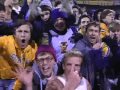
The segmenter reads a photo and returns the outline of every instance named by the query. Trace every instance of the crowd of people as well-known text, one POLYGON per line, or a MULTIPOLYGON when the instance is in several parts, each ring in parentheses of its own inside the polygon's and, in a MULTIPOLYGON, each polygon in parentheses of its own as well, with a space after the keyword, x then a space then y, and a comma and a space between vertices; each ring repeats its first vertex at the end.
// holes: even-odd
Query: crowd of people
POLYGON ((120 20, 116 16, 116 11, 111 9, 100 9, 95 11, 93 17, 87 12, 86 7, 81 7, 77 4, 76 0, 23 0, 23 4, 19 4, 19 0, 6 0, 0 3, 0 90, 120 90, 120 29, 120 20))

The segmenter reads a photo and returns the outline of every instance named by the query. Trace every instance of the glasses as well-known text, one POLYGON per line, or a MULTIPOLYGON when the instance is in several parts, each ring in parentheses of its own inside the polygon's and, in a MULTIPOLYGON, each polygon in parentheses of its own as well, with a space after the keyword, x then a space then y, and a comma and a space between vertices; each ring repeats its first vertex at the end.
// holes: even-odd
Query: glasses
POLYGON ((37 63, 38 62, 39 64, 43 64, 46 60, 47 63, 50 63, 53 59, 53 57, 45 57, 47 58, 42 58, 38 59, 37 63))

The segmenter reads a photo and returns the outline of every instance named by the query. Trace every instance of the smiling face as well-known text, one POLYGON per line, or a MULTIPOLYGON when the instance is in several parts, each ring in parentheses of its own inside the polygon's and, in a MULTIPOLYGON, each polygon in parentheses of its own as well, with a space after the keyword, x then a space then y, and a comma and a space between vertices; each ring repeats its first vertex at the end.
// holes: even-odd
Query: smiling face
POLYGON ((86 36, 90 43, 93 45, 97 43, 100 37, 100 28, 98 26, 93 25, 89 26, 89 27, 86 32, 86 36))
POLYGON ((41 72, 44 76, 44 77, 48 77, 47 78, 51 76, 53 72, 53 68, 55 63, 55 59, 54 59, 53 55, 47 52, 43 52, 43 53, 38 54, 36 62, 37 62, 41 72))
POLYGON ((90 19, 87 17, 85 17, 81 19, 80 28, 85 28, 88 23, 90 22, 90 19))
POLYGON ((29 43, 31 37, 31 33, 30 26, 26 24, 19 26, 16 30, 14 36, 16 41, 21 48, 23 48, 27 47, 27 46, 29 43))

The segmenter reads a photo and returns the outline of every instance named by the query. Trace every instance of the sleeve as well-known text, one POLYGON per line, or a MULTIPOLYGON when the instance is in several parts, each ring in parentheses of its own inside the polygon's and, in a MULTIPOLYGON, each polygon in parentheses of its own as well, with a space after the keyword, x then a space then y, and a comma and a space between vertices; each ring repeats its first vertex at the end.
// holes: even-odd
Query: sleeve
POLYGON ((88 54, 88 50, 89 51, 86 47, 84 43, 83 44, 82 40, 79 40, 76 44, 73 49, 75 49, 83 53, 83 55, 84 55, 88 54))
POLYGON ((4 36, 0 37, 0 48, 4 48, 2 47, 5 46, 7 43, 7 36, 4 36))
POLYGON ((106 66, 107 68, 108 62, 108 57, 103 57, 102 53, 102 49, 97 49, 99 50, 91 50, 89 53, 91 59, 94 60, 95 67, 97 70, 101 70, 105 68, 106 66))

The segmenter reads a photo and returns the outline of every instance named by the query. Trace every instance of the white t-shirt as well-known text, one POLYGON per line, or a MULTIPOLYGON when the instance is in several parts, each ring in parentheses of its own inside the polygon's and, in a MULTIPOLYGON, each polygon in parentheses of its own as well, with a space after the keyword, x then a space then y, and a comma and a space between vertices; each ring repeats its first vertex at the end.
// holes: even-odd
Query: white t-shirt
MULTIPOLYGON (((87 81, 83 76, 79 86, 74 90, 87 90, 87 81)), ((60 76, 58 76, 57 79, 59 79, 63 84, 65 87, 66 82, 65 78, 60 76)))

